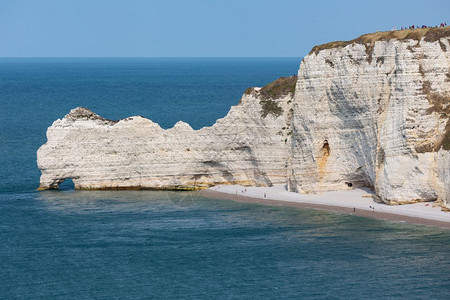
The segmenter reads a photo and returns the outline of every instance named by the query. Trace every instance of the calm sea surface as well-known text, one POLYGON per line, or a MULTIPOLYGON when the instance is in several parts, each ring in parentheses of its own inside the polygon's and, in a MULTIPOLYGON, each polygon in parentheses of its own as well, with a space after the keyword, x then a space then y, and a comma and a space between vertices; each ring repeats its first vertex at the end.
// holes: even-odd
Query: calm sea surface
POLYGON ((450 299, 450 230, 383 221, 305 209, 266 206, 205 198, 188 192, 114 191, 91 192, 70 190, 38 192, 39 172, 36 166, 36 149, 46 141, 45 129, 76 106, 85 106, 106 118, 117 119, 140 114, 168 128, 181 119, 196 129, 213 124, 217 118, 224 117, 231 105, 236 105, 244 90, 250 86, 263 86, 279 77, 296 74, 300 58, 177 58, 161 59, 0 59, 0 299, 115 299, 174 298, 203 299, 220 298, 257 299, 261 298, 322 299, 450 299))

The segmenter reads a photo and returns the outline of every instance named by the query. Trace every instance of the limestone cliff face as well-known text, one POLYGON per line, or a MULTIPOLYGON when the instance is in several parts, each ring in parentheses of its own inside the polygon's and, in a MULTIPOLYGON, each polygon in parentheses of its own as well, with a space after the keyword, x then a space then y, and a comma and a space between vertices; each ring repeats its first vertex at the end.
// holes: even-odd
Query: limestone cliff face
POLYGON ((450 151, 446 151, 442 149, 437 153, 437 176, 438 180, 437 181, 436 192, 438 196, 438 199, 442 201, 443 207, 448 211, 450 211, 450 151))
POLYGON ((231 109, 227 116, 212 126, 195 131, 188 124, 180 122, 167 131, 144 117, 133 117, 117 121, 106 120, 84 108, 74 109, 61 120, 56 120, 47 132, 48 142, 38 150, 38 165, 42 172, 40 189, 56 188, 66 178, 72 178, 77 189, 144 188, 167 189, 184 189, 201 188, 223 183, 266 186, 285 182, 289 190, 306 193, 348 189, 359 186, 372 187, 383 202, 394 204, 438 200, 450 204, 450 28, 438 28, 379 33, 363 36, 350 42, 336 42, 314 47, 301 63, 298 76, 282 78, 265 87, 246 90, 239 104, 231 109))
POLYGON ((270 96, 271 89, 249 89, 242 98, 239 105, 231 108, 227 116, 219 120, 212 126, 195 131, 187 124, 180 121, 173 128, 165 130, 155 123, 142 117, 132 117, 118 121, 106 120, 85 108, 76 108, 62 119, 54 122, 47 132, 47 142, 38 150, 37 161, 42 173, 40 183, 40 189, 56 188, 65 178, 72 178, 76 189, 190 189, 203 188, 217 184, 236 184, 266 186, 286 182, 286 158, 288 154, 288 145, 287 141, 292 115, 292 99, 296 78, 285 78, 291 82, 292 93, 286 92, 273 101, 270 96))
POLYGON ((441 29, 440 36, 431 40, 425 36, 414 39, 392 39, 375 41, 361 40, 341 45, 326 45, 315 49, 305 58, 300 67, 294 102, 293 133, 291 152, 292 162, 290 169, 289 188, 294 191, 312 193, 333 190, 348 189, 355 186, 372 186, 382 200, 392 203, 404 203, 448 198, 449 181, 448 176, 449 169, 448 152, 442 149, 448 141, 450 108, 449 29, 441 29))

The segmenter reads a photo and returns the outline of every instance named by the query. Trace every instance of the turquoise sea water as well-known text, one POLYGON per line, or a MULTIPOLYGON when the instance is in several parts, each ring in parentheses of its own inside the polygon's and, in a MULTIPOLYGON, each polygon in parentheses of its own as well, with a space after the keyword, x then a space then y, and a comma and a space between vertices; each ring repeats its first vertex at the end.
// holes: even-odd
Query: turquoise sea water
POLYGON ((300 62, 298 58, 268 59, 186 59, 0 59, 0 299, 69 299, 218 298, 364 299, 450 299, 449 275, 450 232, 442 229, 376 220, 313 210, 283 207, 275 207, 204 198, 194 193, 137 191, 91 192, 70 190, 37 192, 39 174, 35 160, 36 149, 44 143, 46 129, 55 119, 63 117, 72 107, 85 106, 106 118, 116 119, 141 114, 168 128, 181 119, 189 123, 195 128, 213 124, 216 119, 225 116, 231 105, 236 105, 247 86, 262 86, 281 76, 294 75, 300 62))

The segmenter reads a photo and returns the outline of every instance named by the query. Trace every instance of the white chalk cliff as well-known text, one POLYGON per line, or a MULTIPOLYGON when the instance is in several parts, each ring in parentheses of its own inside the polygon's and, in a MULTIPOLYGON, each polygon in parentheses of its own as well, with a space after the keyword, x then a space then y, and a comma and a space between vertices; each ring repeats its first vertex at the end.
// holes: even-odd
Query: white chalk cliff
POLYGON ((264 96, 265 91, 271 89, 249 89, 237 106, 232 107, 227 116, 218 120, 213 126, 194 131, 188 124, 180 121, 173 128, 165 130, 155 123, 143 117, 132 117, 118 121, 106 120, 87 109, 81 107, 74 109, 61 120, 56 120, 47 132, 47 143, 38 150, 38 165, 41 171, 40 189, 56 188, 65 178, 72 178, 76 189, 131 189, 135 188, 168 189, 192 189, 205 188, 212 185, 232 183, 236 184, 266 186, 286 182, 287 175, 288 137, 292 114, 292 99, 296 77, 281 79, 291 89, 274 101, 264 96))
POLYGON ((285 183, 289 190, 304 193, 317 193, 363 186, 373 188, 381 200, 393 204, 438 200, 450 207, 450 28, 433 28, 368 34, 350 42, 336 42, 315 47, 301 62, 298 76, 282 78, 263 88, 248 89, 238 105, 231 108, 228 115, 210 127, 194 130, 186 123, 178 122, 173 128, 166 130, 144 117, 132 117, 117 121, 106 120, 85 108, 76 108, 63 118, 54 122, 47 132, 47 142, 38 150, 37 159, 41 172, 40 189, 55 189, 65 178, 72 178, 77 189, 196 189, 224 183, 263 186, 285 183))

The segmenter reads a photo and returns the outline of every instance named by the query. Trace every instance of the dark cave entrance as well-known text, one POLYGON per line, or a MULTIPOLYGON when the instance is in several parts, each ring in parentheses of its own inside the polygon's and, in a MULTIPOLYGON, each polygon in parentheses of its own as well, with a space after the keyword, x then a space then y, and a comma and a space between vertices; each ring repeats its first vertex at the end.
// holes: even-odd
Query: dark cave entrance
POLYGON ((325 140, 323 145, 322 148, 323 155, 328 156, 330 155, 330 147, 328 141, 329 140, 325 140))

